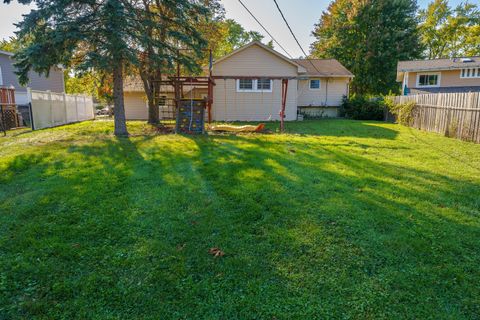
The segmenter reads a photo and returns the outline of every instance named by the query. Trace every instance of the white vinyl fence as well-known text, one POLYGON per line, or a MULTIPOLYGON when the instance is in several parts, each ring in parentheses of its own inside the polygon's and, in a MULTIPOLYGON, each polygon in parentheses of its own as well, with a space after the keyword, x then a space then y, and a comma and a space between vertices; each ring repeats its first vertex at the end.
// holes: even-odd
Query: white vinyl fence
POLYGON ((414 102, 415 104, 411 126, 422 130, 431 131, 464 140, 480 143, 480 93, 476 92, 471 92, 467 93, 443 93, 402 96, 393 97, 395 104, 403 104, 409 102, 414 102))
POLYGON ((35 130, 49 127, 53 127, 75 122, 77 122, 94 119, 94 107, 92 98, 84 95, 72 95, 61 93, 55 93, 48 91, 43 91, 29 90, 33 123, 32 124, 32 129, 35 130))

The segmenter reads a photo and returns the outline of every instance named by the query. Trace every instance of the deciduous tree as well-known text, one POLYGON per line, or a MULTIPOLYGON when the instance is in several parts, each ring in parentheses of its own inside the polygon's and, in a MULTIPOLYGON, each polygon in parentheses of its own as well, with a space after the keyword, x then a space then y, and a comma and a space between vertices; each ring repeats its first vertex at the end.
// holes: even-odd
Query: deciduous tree
POLYGON ((435 0, 429 4, 427 8, 419 11, 419 18, 420 22, 419 29, 422 43, 425 48, 425 56, 430 59, 441 58, 445 58, 465 55, 469 56, 480 55, 480 11, 478 5, 466 2, 460 4, 453 9, 449 5, 448 0, 435 0))
POLYGON ((412 0, 334 0, 322 15, 313 32, 316 40, 312 45, 311 56, 322 58, 335 58, 348 68, 355 76, 352 82, 352 92, 363 94, 385 94, 392 90, 399 90, 396 81, 396 66, 398 61, 419 57, 420 49, 417 31, 416 10, 416 2, 412 0))

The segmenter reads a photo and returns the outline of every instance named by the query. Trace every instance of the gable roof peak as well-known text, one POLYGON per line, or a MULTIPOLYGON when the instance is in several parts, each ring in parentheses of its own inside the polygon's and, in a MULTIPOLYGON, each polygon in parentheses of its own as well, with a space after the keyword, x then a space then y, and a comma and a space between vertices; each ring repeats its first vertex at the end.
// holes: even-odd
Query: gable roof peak
POLYGON ((306 72, 305 68, 301 65, 297 63, 292 59, 290 59, 277 51, 271 48, 259 41, 253 41, 241 47, 236 49, 228 54, 220 58, 213 62, 213 65, 225 60, 234 55, 242 51, 255 45, 267 51, 289 63, 297 67, 299 72, 301 73, 306 72))

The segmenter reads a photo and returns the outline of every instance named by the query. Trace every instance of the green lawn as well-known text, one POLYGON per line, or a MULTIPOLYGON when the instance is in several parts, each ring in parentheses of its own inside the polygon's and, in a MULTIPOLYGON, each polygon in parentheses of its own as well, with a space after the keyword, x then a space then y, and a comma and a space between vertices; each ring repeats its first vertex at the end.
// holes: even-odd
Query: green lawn
POLYGON ((117 139, 112 136, 113 122, 89 122, 34 132, 10 132, 7 138, 0 137, 0 319, 330 319, 480 319, 480 146, 392 124, 338 120, 287 123, 288 134, 202 136, 156 135, 141 122, 129 123, 131 138, 117 139), (219 247, 226 255, 216 258, 208 253, 211 247, 219 247))

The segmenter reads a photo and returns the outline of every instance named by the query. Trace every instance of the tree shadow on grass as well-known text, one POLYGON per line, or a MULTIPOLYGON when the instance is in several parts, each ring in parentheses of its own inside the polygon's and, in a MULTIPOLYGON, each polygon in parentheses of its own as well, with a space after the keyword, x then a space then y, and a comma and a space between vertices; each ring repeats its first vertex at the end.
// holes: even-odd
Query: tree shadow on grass
MULTIPOLYGON (((385 123, 374 121, 363 121, 339 119, 324 119, 322 120, 309 120, 298 122, 288 122, 285 124, 287 133, 290 133, 302 135, 325 136, 330 137, 345 137, 368 138, 394 140, 398 135, 398 131, 384 127, 385 123)), ((275 129, 275 125, 268 125, 269 128, 275 129)))
POLYGON ((277 305, 285 305, 286 311, 270 310, 272 296, 254 297, 261 310, 268 310, 270 314, 313 317, 324 312, 322 317, 343 316, 363 317, 369 314, 385 314, 396 317, 414 314, 419 317, 429 317, 434 309, 443 314, 469 317, 479 310, 474 298, 479 292, 470 285, 480 277, 474 266, 480 259, 475 249, 480 242, 478 184, 412 168, 372 161, 335 147, 318 149, 314 144, 306 147, 304 140, 289 141, 283 148, 272 142, 260 142, 239 136, 219 136, 206 139, 193 139, 199 146, 203 165, 200 171, 219 199, 224 212, 231 212, 230 218, 223 216, 217 228, 226 230, 225 245, 235 251, 240 238, 251 247, 241 254, 245 265, 255 265, 251 272, 263 268, 265 273, 275 274, 277 283, 283 283, 288 293, 275 297, 277 305), (398 301, 423 307, 409 311, 398 301), (305 299, 293 299, 297 294, 305 299), (290 296, 292 304, 285 303, 290 296), (305 309, 305 300, 311 309, 305 309))
POLYGON ((478 246, 480 239, 478 203, 479 184, 401 165, 371 159, 361 155, 362 144, 321 144, 311 139, 285 137, 285 141, 266 137, 221 135, 206 137, 139 137, 128 139, 103 139, 91 144, 65 145, 66 152, 53 154, 45 153, 32 160, 16 158, 1 171, 8 174, 2 192, 1 241, 3 252, 1 257, 3 301, 5 317, 129 318, 339 318, 460 317, 470 318, 479 313, 477 301, 479 290, 474 284, 480 280, 478 246), (215 259, 207 254, 210 247, 220 247, 227 255, 215 259))

